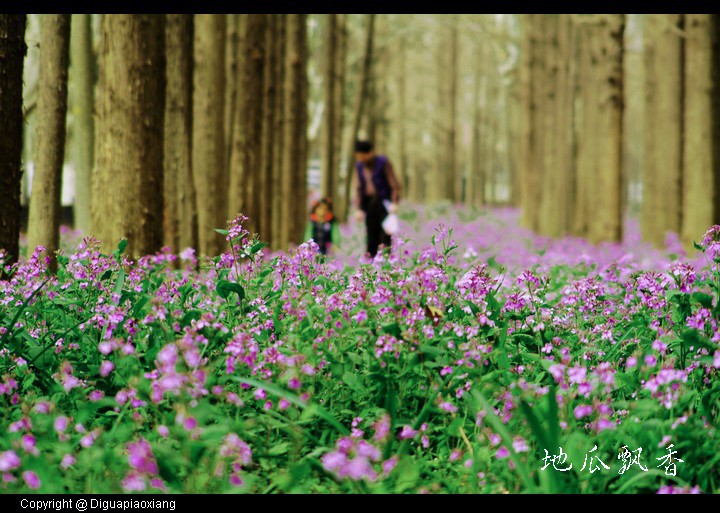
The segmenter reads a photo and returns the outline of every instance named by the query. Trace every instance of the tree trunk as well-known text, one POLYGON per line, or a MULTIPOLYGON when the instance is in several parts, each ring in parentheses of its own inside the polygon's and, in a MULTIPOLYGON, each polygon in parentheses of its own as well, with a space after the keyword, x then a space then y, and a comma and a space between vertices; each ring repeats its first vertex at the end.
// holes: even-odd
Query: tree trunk
POLYGON ((167 14, 166 39, 167 64, 166 69, 167 95, 165 112, 164 161, 164 244, 177 252, 189 247, 198 249, 198 227, 196 197, 192 169, 192 91, 193 69, 193 16, 189 14, 167 14))
POLYGON ((353 175, 355 171, 354 143, 357 137, 359 130, 366 100, 371 67, 373 56, 375 14, 369 14, 367 18, 367 24, 363 65, 359 79, 359 85, 355 105, 355 111, 353 117, 353 123, 348 140, 348 159, 345 167, 347 172, 345 178, 343 201, 341 207, 337 212, 339 220, 343 222, 347 221, 350 210, 353 175))
POLYGON ((335 73, 334 79, 335 83, 333 101, 335 105, 334 109, 335 115, 333 131, 335 135, 334 143, 335 149, 333 157, 332 168, 335 177, 331 192, 331 197, 336 204, 340 194, 339 186, 340 170, 340 165, 343 153, 343 139, 345 120, 344 112, 345 110, 345 87, 347 44, 348 36, 347 38, 346 14, 338 14, 336 25, 338 50, 335 54, 336 63, 334 67, 335 73))
POLYGON ((288 212, 289 190, 284 189, 283 184, 285 171, 283 167, 285 159, 283 153, 285 143, 284 136, 285 131, 284 120, 285 116, 284 105, 286 84, 285 79, 285 69, 286 63, 285 54, 286 28, 287 14, 277 14, 278 21, 277 32, 274 42, 275 65, 273 71, 274 81, 277 86, 272 110, 273 120, 272 180, 270 194, 272 212, 271 223, 271 247, 277 250, 285 250, 287 242, 287 238, 283 236, 282 224, 286 224, 286 217, 288 212))
POLYGON ((272 241, 273 191, 272 187, 273 179, 273 168, 274 160, 273 156, 275 131, 273 109, 278 88, 275 78, 277 55, 275 43, 278 33, 279 18, 277 14, 271 14, 264 36, 267 55, 264 63, 263 76, 263 89, 261 98, 262 112, 262 138, 259 169, 260 175, 259 188, 257 196, 259 200, 259 236, 261 240, 271 245, 272 241))
POLYGON ((245 16, 238 14, 226 14, 226 25, 227 34, 225 40, 226 49, 225 52, 225 92, 224 115, 224 123, 226 166, 229 166, 231 162, 231 151, 233 138, 233 134, 235 127, 234 118, 237 114, 236 104, 237 100, 239 83, 236 79, 238 75, 238 71, 243 55, 241 51, 242 46, 242 30, 241 23, 245 16))
POLYGON ((398 146, 397 165, 396 172, 401 183, 401 191, 409 191, 409 166, 407 152, 407 91, 407 74, 406 58, 407 54, 405 48, 407 42, 406 38, 401 38, 398 44, 397 53, 398 57, 397 90, 398 118, 396 123, 398 146))
POLYGON ((338 14, 326 14, 326 19, 324 39, 324 55, 323 100, 324 104, 322 136, 321 145, 322 150, 321 167, 321 175, 322 179, 321 194, 325 197, 332 197, 336 195, 337 181, 336 153, 338 148, 336 141, 339 136, 336 123, 337 117, 337 92, 338 84, 336 67, 339 63, 337 55, 340 51, 339 38, 338 14))
POLYGON ((262 143, 262 103, 260 99, 262 94, 264 77, 263 70, 266 56, 265 41, 265 33, 269 15, 263 14, 248 14, 245 23, 244 53, 245 57, 241 62, 238 90, 237 113, 234 119, 233 144, 231 156, 228 218, 234 218, 239 212, 248 217, 246 228, 252 232, 258 232, 259 222, 258 196, 260 192, 260 162, 262 143))
POLYGON ((197 200, 198 224, 199 254, 203 256, 215 256, 226 250, 225 239, 213 230, 226 227, 227 197, 227 176, 225 164, 224 106, 225 100, 225 39, 226 19, 225 15, 215 14, 195 14, 194 26, 193 114, 192 143, 192 168, 197 200))
POLYGON ((520 224, 530 230, 533 226, 534 211, 533 207, 534 191, 533 149, 532 147, 534 107, 533 98, 533 65, 534 52, 532 52, 534 15, 528 14, 522 17, 520 51, 519 78, 520 121, 518 150, 519 154, 519 172, 521 176, 519 195, 521 208, 520 224))
POLYGON ((69 48, 70 42, 70 14, 53 15, 46 14, 41 16, 40 66, 38 86, 38 100, 36 128, 36 144, 35 167, 28 222, 28 256, 39 246, 45 247, 44 256, 49 257, 52 270, 57 268, 56 253, 59 248, 59 234, 61 199, 62 173, 65 152, 69 48))
POLYGON ((26 14, 0 14, 0 156, 0 231, 0 280, 5 277, 2 267, 11 265, 19 260, 19 243, 21 210, 20 195, 22 172, 21 164, 22 144, 23 114, 22 110, 23 100, 22 94, 24 57, 27 49, 24 39, 26 24, 26 14))
POLYGON ((665 247, 667 232, 679 233, 681 225, 682 171, 683 103, 683 42, 679 30, 682 25, 682 14, 648 14, 646 20, 645 34, 646 94, 645 152, 642 217, 641 227, 644 239, 659 248, 665 247))
POLYGON ((300 243, 307 218, 306 205, 307 121, 307 40, 306 32, 307 14, 287 14, 287 48, 285 56, 285 63, 284 138, 285 143, 282 149, 283 163, 283 179, 281 185, 281 194, 286 198, 280 235, 281 249, 289 249, 292 245, 300 243))
POLYGON ((717 223, 718 188, 720 175, 718 117, 718 77, 720 62, 720 53, 718 49, 718 14, 685 14, 685 58, 684 91, 683 184, 682 240, 689 255, 694 253, 693 242, 699 241, 711 225, 717 223))
POLYGON ((458 165, 457 134, 458 118, 457 114, 458 88, 459 35, 457 21, 457 15, 450 15, 451 25, 448 36, 450 51, 448 77, 448 117, 446 157, 447 173, 447 189, 449 197, 452 203, 459 203, 462 199, 462 174, 458 165))
POLYGON ((97 114, 96 163, 93 178, 92 210, 93 233, 102 243, 103 251, 110 253, 122 238, 128 239, 127 254, 136 257, 156 252, 162 247, 163 229, 163 145, 165 94, 164 15, 121 15, 103 16, 101 34, 100 82, 97 100, 97 114))
POLYGON ((72 14, 71 26, 70 58, 73 72, 70 77, 70 100, 74 118, 72 143, 74 148, 73 155, 75 163, 74 227, 84 233, 89 233, 91 226, 90 200, 91 190, 91 176, 94 158, 94 121, 93 114, 95 74, 96 66, 92 38, 92 22, 90 14, 72 14))

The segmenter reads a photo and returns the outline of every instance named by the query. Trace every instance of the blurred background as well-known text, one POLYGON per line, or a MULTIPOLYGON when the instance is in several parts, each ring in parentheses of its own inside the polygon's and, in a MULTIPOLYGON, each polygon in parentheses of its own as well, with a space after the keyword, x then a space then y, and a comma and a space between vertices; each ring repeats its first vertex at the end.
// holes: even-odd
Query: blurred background
MULTIPOLYGON (((241 212, 249 217, 248 227, 278 251, 300 244, 309 202, 320 195, 333 197, 338 217, 347 221, 352 193, 349 177, 354 166, 353 143, 358 138, 373 140, 377 152, 388 155, 403 185, 403 205, 463 205, 475 208, 511 207, 518 209, 521 225, 547 237, 574 235, 595 242, 621 241, 629 219, 639 223, 642 239, 660 248, 676 236, 688 250, 718 218, 718 68, 718 22, 716 14, 401 14, 51 15, 0 15, 0 33, 23 30, 21 172, 12 158, 1 164, 6 186, 0 193, 0 246, 17 255, 15 225, 28 231, 28 246, 56 247, 59 224, 72 226, 103 241, 110 250, 125 236, 132 255, 148 254, 167 246, 176 252, 190 246, 209 256, 225 250, 225 238, 214 231, 241 212)), ((5 123, 5 137, 18 137, 15 123, 5 123)), ((14 105, 5 90, 0 105, 14 105)))

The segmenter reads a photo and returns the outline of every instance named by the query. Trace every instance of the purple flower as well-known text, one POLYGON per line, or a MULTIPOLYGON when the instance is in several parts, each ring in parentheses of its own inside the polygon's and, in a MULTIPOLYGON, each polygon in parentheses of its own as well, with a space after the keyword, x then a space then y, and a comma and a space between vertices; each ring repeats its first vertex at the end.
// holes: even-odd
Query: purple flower
POLYGON ((23 479, 29 488, 33 489, 37 489, 41 487, 41 482, 39 478, 35 472, 31 471, 25 471, 21 474, 23 479))
POLYGON ((125 491, 129 492, 136 491, 144 491, 146 488, 146 484, 143 476, 136 472, 132 471, 121 481, 121 485, 125 491))
POLYGON ((501 459, 507 458, 510 454, 508 449, 504 446, 501 446, 496 452, 496 458, 501 459))
POLYGON ((6 472, 19 467, 21 463, 21 461, 17 454, 11 450, 0 453, 0 472, 6 472))
POLYGON ((100 367, 99 373, 101 377, 106 377, 111 373, 115 366, 113 362, 106 360, 107 361, 103 361, 100 367))
POLYGON ((416 436, 417 432, 409 426, 405 425, 402 429, 400 435, 399 433, 399 438, 402 440, 412 438, 416 436))
POLYGON ((65 454, 62 459, 60 465, 61 469, 65 470, 71 466, 76 462, 76 459, 73 455, 69 454, 65 454))
POLYGON ((578 405, 574 410, 574 414, 576 418, 578 420, 584 417, 591 415, 593 411, 593 407, 589 405, 578 405))

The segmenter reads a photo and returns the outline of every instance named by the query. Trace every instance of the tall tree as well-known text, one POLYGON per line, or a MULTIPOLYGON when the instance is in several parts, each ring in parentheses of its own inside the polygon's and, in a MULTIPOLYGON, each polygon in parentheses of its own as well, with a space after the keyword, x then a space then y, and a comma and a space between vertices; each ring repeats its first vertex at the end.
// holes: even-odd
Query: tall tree
POLYGON ((339 136, 336 124, 338 107, 343 108, 337 104, 337 91, 338 85, 336 67, 339 63, 337 55, 341 50, 339 43, 339 27, 338 18, 343 15, 335 14, 329 14, 325 16, 324 52, 323 99, 324 105, 322 135, 322 150, 321 169, 322 183, 321 190, 323 196, 332 196, 336 194, 338 174, 336 165, 337 161, 337 146, 336 141, 339 136))
POLYGON ((205 256, 216 256, 225 250, 225 240, 214 230, 226 226, 227 198, 227 182, 224 126, 225 98, 225 55, 226 15, 216 14, 195 14, 194 19, 194 38, 192 163, 193 177, 197 201, 199 253, 205 256))
POLYGON ((269 22, 264 35, 265 39, 266 56, 263 72, 263 86, 262 95, 260 99, 262 107, 262 136, 259 171, 259 187, 257 195, 258 200, 258 232, 261 240, 272 243, 273 189, 274 135, 275 128, 274 123, 274 108, 278 85, 275 81, 276 62, 278 57, 274 43, 278 35, 279 16, 272 13, 269 17, 269 22))
POLYGON ((96 67, 92 33, 92 20, 90 14, 72 14, 71 26, 70 59, 72 70, 70 74, 69 93, 74 122, 72 140, 75 177, 74 223, 76 229, 88 234, 91 227, 90 196, 91 192, 91 176, 94 158, 94 123, 93 110, 96 67))
MULTIPOLYGON (((20 192, 22 174, 21 163, 23 116, 22 107, 23 103, 22 84, 24 58, 27 48, 24 39, 27 20, 25 14, 0 14, 0 156, 0 231, 0 253, 4 251, 4 255, 0 259, 4 265, 11 265, 19 259, 20 219, 21 215, 20 192)), ((5 275, 0 264, 0 280, 5 275)))
POLYGON ((354 143, 358 136, 366 101, 373 55, 375 18, 375 14, 368 14, 364 50, 363 63, 358 83, 357 93, 354 106, 353 121, 348 139, 347 150, 348 148, 348 155, 345 168, 346 172, 342 202, 338 211, 338 216, 341 221, 347 220, 350 209, 351 190, 353 181, 352 179, 355 167, 354 147, 354 143))
POLYGON ((683 39, 681 33, 683 14, 647 14, 644 32, 646 88, 646 118, 644 134, 645 153, 641 226, 644 239, 658 247, 664 247, 667 232, 679 233, 681 224, 682 173, 683 93, 683 39))
POLYGON ((56 267, 55 253, 59 248, 59 234, 61 199, 62 173, 65 149, 68 90, 68 73, 71 18, 69 14, 46 14, 41 17, 40 61, 38 101, 36 128, 36 155, 28 223, 28 247, 29 253, 39 246, 43 246, 51 260, 51 267, 56 267))
POLYGON ((283 158, 283 180, 281 184, 281 194, 286 198, 281 235, 282 249, 287 249, 293 244, 298 244, 301 240, 307 215, 306 211, 306 200, 307 124, 307 61, 308 57, 307 40, 307 14, 287 14, 287 51, 285 57, 285 78, 286 82, 284 107, 285 111, 283 158))
POLYGON ((262 104, 260 100, 263 88, 264 72, 264 62, 266 57, 265 40, 265 33, 270 14, 248 14, 245 22, 244 43, 244 57, 239 68, 237 110, 234 120, 233 140, 229 178, 228 217, 233 218, 236 214, 241 213, 248 217, 247 229, 257 232, 258 228, 259 208, 258 194, 260 190, 259 173, 262 142, 262 104))
POLYGON ((284 109, 286 82, 285 77, 286 30, 287 14, 278 14, 277 34, 273 42, 275 58, 273 73, 273 81, 277 84, 277 88, 272 108, 273 140, 272 160, 271 191, 270 202, 272 210, 270 247, 281 250, 286 248, 287 240, 283 239, 282 226, 286 221, 290 191, 283 188, 283 181, 285 172, 283 150, 285 143, 285 120, 286 114, 284 109))
POLYGON ((688 252, 692 252, 693 242, 698 241, 709 227, 720 220, 718 188, 720 183, 720 104, 718 97, 720 93, 720 56, 718 36, 719 20, 718 14, 685 14, 684 110, 683 162, 683 204, 681 228, 681 238, 688 252))
POLYGON ((97 132, 91 202, 93 233, 102 243, 103 250, 110 252, 123 237, 128 239, 127 252, 132 258, 156 252, 163 246, 163 146, 165 95, 165 16, 152 14, 115 14, 102 16, 99 84, 97 98, 97 132))
POLYGON ((168 14, 166 24, 166 80, 167 84, 164 131, 164 244, 175 251, 198 247, 198 229, 196 197, 192 169, 192 94, 193 72, 193 16, 189 14, 168 14))
POLYGON ((608 14, 604 15, 577 15, 578 50, 579 54, 577 83, 580 97, 576 123, 577 129, 576 182, 573 233, 580 236, 586 236, 591 242, 618 241, 622 239, 622 170, 623 82, 622 78, 624 15, 608 14))

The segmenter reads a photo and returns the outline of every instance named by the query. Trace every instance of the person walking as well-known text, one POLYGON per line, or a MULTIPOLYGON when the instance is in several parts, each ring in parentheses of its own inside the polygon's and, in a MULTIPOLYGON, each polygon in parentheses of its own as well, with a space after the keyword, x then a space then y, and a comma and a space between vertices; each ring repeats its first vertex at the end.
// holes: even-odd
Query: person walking
POLYGON ((368 141, 357 141, 355 145, 356 171, 354 178, 356 192, 355 199, 355 220, 360 221, 365 220, 366 230, 367 252, 371 258, 375 257, 381 246, 387 248, 391 247, 391 236, 384 231, 382 224, 390 212, 394 212, 400 200, 400 185, 397 179, 391 162, 387 156, 375 154, 372 142, 368 141), (390 211, 385 207, 389 205, 390 211))

